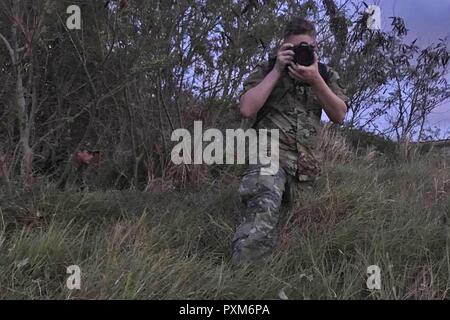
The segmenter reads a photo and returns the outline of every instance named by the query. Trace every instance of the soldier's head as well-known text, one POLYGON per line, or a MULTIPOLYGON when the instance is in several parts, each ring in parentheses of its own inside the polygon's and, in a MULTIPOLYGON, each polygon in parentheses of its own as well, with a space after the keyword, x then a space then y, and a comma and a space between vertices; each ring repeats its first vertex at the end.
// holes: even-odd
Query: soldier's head
POLYGON ((283 37, 283 42, 291 43, 295 46, 303 42, 305 42, 312 46, 312 47, 317 48, 316 37, 316 32, 315 27, 313 23, 301 17, 295 17, 286 23, 284 30, 283 37))

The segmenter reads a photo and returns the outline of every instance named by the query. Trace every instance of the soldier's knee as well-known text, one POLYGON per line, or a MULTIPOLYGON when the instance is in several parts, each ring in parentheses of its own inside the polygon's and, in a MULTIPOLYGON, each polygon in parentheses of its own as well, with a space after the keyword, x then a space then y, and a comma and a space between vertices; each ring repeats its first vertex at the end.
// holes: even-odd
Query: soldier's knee
POLYGON ((280 174, 274 175, 262 175, 259 169, 257 169, 244 175, 239 190, 240 198, 245 202, 251 199, 259 198, 264 199, 267 195, 270 198, 281 198, 285 190, 286 179, 284 175, 280 174))

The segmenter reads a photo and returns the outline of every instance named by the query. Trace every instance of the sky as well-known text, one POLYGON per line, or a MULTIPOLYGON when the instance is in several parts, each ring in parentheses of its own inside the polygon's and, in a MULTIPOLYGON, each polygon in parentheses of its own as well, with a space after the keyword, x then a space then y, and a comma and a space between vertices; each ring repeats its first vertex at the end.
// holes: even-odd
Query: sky
MULTIPOLYGON (((405 21, 407 29, 409 29, 408 40, 413 40, 418 37, 417 45, 424 47, 436 41, 440 38, 448 37, 447 43, 450 50, 450 0, 373 0, 371 1, 364 1, 368 4, 376 4, 380 6, 382 18, 382 26, 383 30, 390 30, 391 16, 401 16, 405 21)), ((436 109, 429 117, 429 124, 432 126, 438 126, 444 132, 450 129, 450 101, 436 109)), ((450 73, 447 78, 450 82, 450 73)))

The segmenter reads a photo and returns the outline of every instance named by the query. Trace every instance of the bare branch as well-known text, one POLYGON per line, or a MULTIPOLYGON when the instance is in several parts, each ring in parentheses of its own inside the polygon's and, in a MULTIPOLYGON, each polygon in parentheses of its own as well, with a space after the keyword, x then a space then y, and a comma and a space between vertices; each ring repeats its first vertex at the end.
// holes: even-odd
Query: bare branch
POLYGON ((16 65, 16 60, 15 53, 11 45, 8 40, 7 40, 5 36, 3 36, 0 32, 0 38, 4 43, 8 51, 12 61, 13 65, 16 65))

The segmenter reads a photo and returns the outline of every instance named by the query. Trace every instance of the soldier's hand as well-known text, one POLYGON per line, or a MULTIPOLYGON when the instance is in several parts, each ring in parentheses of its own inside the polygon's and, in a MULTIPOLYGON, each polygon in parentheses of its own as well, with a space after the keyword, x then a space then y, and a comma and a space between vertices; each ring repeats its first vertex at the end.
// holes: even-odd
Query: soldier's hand
POLYGON ((288 73, 290 76, 292 78, 299 81, 309 83, 307 84, 313 85, 322 79, 321 78, 318 65, 318 58, 316 53, 315 55, 315 59, 312 65, 308 66, 304 66, 297 64, 291 63, 288 69, 288 73))
POLYGON ((281 74, 286 68, 286 66, 290 65, 294 59, 294 55, 295 55, 294 51, 291 49, 295 46, 294 45, 290 43, 284 43, 280 48, 277 53, 277 58, 275 66, 275 67, 281 74))

